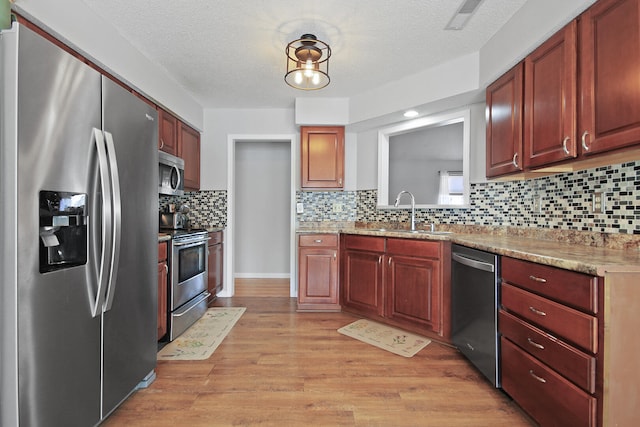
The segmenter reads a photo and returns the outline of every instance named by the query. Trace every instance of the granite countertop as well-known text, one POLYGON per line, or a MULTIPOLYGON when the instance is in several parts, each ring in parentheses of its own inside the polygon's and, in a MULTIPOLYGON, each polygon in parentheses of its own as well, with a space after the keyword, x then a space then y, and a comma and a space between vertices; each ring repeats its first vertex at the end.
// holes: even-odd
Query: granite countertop
POLYGON ((606 272, 640 272, 640 236, 625 236, 620 238, 621 242, 599 242, 599 233, 565 232, 559 230, 545 231, 528 230, 524 232, 507 228, 479 227, 452 227, 451 234, 410 233, 396 230, 352 226, 341 227, 305 227, 297 229, 299 233, 338 233, 446 241, 506 256, 598 276, 604 276, 606 272))

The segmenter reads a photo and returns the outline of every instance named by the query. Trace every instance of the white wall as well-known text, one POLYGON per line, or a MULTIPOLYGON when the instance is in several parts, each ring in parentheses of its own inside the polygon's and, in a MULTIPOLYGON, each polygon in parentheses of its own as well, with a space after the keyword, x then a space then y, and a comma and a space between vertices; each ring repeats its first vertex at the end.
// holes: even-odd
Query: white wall
POLYGON ((257 277, 261 278, 278 277, 290 277, 290 254, 289 239, 291 220, 291 141, 280 142, 274 141, 237 141, 236 145, 235 158, 235 247, 235 277, 257 277))
POLYGON ((201 190, 219 190, 228 188, 227 175, 227 144, 229 135, 252 135, 299 134, 299 130, 295 125, 293 109, 205 109, 204 114, 204 130, 201 141, 201 190))
POLYGON ((545 40, 586 9, 597 0, 529 0, 480 50, 480 71, 479 80, 482 87, 486 86, 512 67, 545 40))
POLYGON ((69 45, 138 91, 179 116, 195 128, 203 129, 203 109, 176 81, 157 65, 149 60, 136 49, 109 24, 96 14, 80 0, 53 1, 49 0, 20 0, 14 4, 17 11, 69 45))

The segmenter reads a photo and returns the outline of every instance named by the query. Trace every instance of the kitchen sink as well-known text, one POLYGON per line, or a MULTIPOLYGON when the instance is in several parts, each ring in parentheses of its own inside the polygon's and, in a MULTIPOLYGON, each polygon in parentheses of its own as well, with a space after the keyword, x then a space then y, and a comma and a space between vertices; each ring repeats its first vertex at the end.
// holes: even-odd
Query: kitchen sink
POLYGON ((372 229, 370 230, 375 231, 386 232, 384 231, 412 234, 426 234, 439 235, 443 235, 454 234, 450 231, 433 231, 420 229, 418 230, 394 229, 377 228, 379 229, 372 229))

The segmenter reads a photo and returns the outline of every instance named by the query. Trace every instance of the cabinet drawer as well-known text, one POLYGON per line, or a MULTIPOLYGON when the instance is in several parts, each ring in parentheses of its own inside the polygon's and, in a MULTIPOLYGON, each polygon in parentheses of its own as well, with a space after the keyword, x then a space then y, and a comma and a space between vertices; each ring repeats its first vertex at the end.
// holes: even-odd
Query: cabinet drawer
POLYGON ((597 277, 530 262, 502 257, 502 276, 503 280, 579 309, 593 313, 597 313, 597 277))
POLYGON ((299 235, 299 247, 338 247, 338 234, 309 234, 307 235, 299 235))
POLYGON ((389 254, 410 256, 417 257, 440 259, 440 254, 441 242, 426 241, 407 239, 399 239, 389 238, 387 241, 387 253, 389 254))
POLYGON ((591 394, 595 392, 596 358, 584 353, 531 325, 501 310, 499 310, 499 332, 508 339, 558 372, 591 394))
POLYGON ((348 249, 361 250, 375 252, 384 252, 385 248, 385 238, 368 236, 354 235, 344 235, 344 249, 348 249))
POLYGON ((211 246, 217 244, 222 243, 223 235, 222 231, 215 231, 213 232, 209 232, 207 236, 211 239, 208 241, 208 245, 211 246))
POLYGON ((573 343, 594 354, 597 352, 597 319, 594 317, 510 285, 503 283, 501 287, 501 302, 504 308, 537 325, 573 343))
POLYGON ((166 242, 162 242, 158 244, 158 262, 166 261, 167 257, 167 244, 166 242))
POLYGON ((501 344, 502 387, 515 401, 541 425, 546 426, 596 426, 596 416, 597 402, 596 398, 586 393, 533 357, 529 355, 502 336, 501 344))

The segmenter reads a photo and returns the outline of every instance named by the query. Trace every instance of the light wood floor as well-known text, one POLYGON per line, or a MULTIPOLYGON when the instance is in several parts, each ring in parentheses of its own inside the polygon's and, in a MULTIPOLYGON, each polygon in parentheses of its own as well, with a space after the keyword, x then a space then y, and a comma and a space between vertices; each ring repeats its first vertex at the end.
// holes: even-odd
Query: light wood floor
POLYGON ((157 379, 148 389, 137 391, 105 422, 103 426, 306 426, 524 426, 532 426, 530 422, 507 396, 495 390, 455 349, 433 342, 412 358, 401 357, 338 334, 337 329, 355 320, 354 316, 344 313, 295 313, 295 300, 287 297, 236 297, 217 299, 215 306, 246 306, 247 310, 209 360, 158 362, 157 379))

